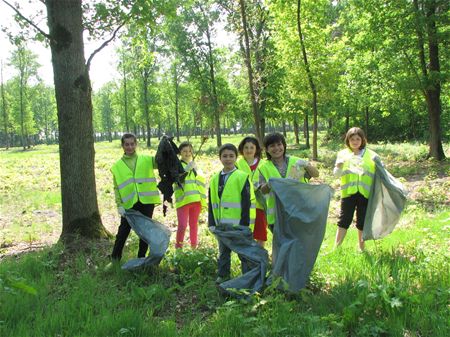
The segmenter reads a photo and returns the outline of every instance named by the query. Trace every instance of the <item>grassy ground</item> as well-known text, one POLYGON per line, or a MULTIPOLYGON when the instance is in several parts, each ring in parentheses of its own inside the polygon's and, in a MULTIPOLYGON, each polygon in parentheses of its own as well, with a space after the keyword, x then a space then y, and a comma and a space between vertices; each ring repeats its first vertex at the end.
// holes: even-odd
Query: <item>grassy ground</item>
MULTIPOLYGON (((270 288, 246 302, 225 299, 220 296, 214 284, 217 248, 215 240, 206 228, 205 215, 201 218, 200 249, 175 251, 172 244, 160 267, 143 273, 122 272, 119 267, 104 271, 112 245, 110 241, 91 243, 91 249, 74 255, 66 253, 57 243, 61 228, 61 213, 58 153, 56 146, 40 146, 25 152, 17 150, 0 151, 0 336, 362 336, 449 336, 449 291, 450 195, 449 164, 423 160, 427 150, 426 145, 406 143, 402 144, 379 144, 371 146, 382 158, 390 172, 401 179, 410 191, 410 201, 395 231, 383 240, 367 243, 367 253, 357 253, 356 230, 351 229, 341 249, 333 251, 336 216, 339 208, 337 192, 331 205, 325 238, 308 287, 295 296, 284 294, 270 288)), ((96 170, 98 199, 104 225, 114 234, 120 220, 114 205, 109 168, 121 154, 119 142, 96 144, 96 170)), ((321 173, 320 181, 337 188, 339 183, 331 175, 335 154, 341 144, 321 144, 317 165, 321 173)), ((219 166, 214 140, 208 140, 197 158, 198 164, 209 177, 219 166)), ((173 210, 164 219, 159 206, 154 216, 175 231, 176 216, 173 210)), ((124 252, 124 261, 137 253, 137 237, 132 233, 124 252)), ((311 151, 292 146, 288 152, 308 158, 311 151)), ((237 144, 241 137, 226 137, 224 141, 237 144)), ((239 263, 234 256, 233 273, 239 274, 239 263)), ((190 139, 197 145, 200 139, 190 139)))

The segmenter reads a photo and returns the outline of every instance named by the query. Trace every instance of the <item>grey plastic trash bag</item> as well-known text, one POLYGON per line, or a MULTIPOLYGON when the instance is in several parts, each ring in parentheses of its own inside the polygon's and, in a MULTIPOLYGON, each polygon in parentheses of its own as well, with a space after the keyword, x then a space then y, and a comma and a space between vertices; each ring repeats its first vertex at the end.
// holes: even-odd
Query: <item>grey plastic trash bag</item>
POLYGON ((125 212, 125 216, 132 229, 136 232, 140 239, 144 240, 149 246, 150 252, 148 256, 144 258, 137 258, 131 259, 124 264, 121 268, 127 270, 158 265, 164 256, 169 244, 171 231, 162 224, 155 220, 149 218, 137 211, 130 209, 125 212))
POLYGON ((281 276, 286 283, 290 292, 296 292, 305 286, 312 270, 325 234, 329 205, 334 190, 327 185, 320 185, 304 184, 292 179, 271 178, 269 182, 272 190, 276 197, 276 220, 274 226, 272 254, 272 274, 268 282, 272 282, 274 277, 281 276))
POLYGON ((387 171, 383 166, 379 158, 374 158, 376 169, 367 208, 363 231, 363 240, 380 239, 391 233, 398 222, 401 214, 406 204, 407 197, 407 193, 402 184, 387 171))
POLYGON ((240 297, 241 295, 233 291, 233 289, 242 290, 248 290, 249 295, 261 290, 264 286, 268 262, 268 254, 266 250, 257 244, 249 227, 226 225, 224 226, 215 226, 209 227, 210 231, 214 234, 216 238, 233 251, 248 260, 249 264, 252 268, 247 272, 236 278, 224 282, 218 285, 224 292, 233 296, 240 297))

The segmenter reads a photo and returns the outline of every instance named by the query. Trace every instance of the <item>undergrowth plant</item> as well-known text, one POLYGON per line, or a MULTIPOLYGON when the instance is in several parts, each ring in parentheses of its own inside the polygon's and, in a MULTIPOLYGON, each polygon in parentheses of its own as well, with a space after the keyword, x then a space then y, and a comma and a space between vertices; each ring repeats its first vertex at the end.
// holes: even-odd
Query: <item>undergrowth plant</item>
MULTIPOLYGON (((367 242, 365 253, 357 253, 357 234, 354 228, 349 229, 347 239, 338 250, 333 249, 339 194, 337 190, 331 202, 326 234, 307 287, 294 294, 282 290, 283 280, 277 279, 260 293, 240 299, 222 296, 215 283, 216 273, 217 241, 207 228, 205 214, 201 215, 199 233, 199 249, 186 248, 175 250, 173 242, 159 267, 136 272, 123 271, 118 264, 105 271, 113 241, 87 243, 78 251, 66 251, 57 241, 61 227, 58 171, 54 168, 59 159, 55 146, 39 146, 32 152, 1 151, 0 190, 1 212, 0 241, 0 336, 223 336, 274 336, 334 336, 341 337, 388 336, 417 337, 450 335, 448 307, 449 299, 449 254, 448 247, 450 228, 448 164, 423 160, 424 144, 375 144, 371 147, 381 156, 387 168, 411 188, 408 205, 393 233, 381 240, 367 242), (18 166, 26 174, 23 181, 15 173, 18 166), (30 249, 37 242, 47 243, 41 250, 30 249), (11 254, 11 248, 21 245, 26 249, 11 254)), ((96 144, 96 173, 98 198, 104 224, 112 233, 116 232, 119 220, 115 206, 109 167, 121 155, 119 142, 96 144)), ((337 189, 338 184, 332 174, 336 152, 343 145, 329 141, 320 148, 318 165, 321 175, 315 183, 326 183, 337 189)), ((208 140, 197 158, 198 166, 210 177, 219 167, 214 140, 208 140)), ((155 212, 155 218, 167 225, 174 233, 176 226, 176 215, 173 209, 164 218, 159 206, 155 212)), ((124 261, 134 256, 139 240, 132 233, 124 250, 124 261)), ((287 152, 304 157, 310 157, 310 151, 297 146, 290 146, 287 152)), ((232 275, 240 275, 240 260, 232 254, 232 275)), ((224 141, 238 142, 241 137, 235 136, 224 141)), ((271 234, 266 249, 271 251, 271 234)), ((193 139, 195 149, 200 140, 193 139)), ((153 154, 154 150, 140 149, 153 154)))

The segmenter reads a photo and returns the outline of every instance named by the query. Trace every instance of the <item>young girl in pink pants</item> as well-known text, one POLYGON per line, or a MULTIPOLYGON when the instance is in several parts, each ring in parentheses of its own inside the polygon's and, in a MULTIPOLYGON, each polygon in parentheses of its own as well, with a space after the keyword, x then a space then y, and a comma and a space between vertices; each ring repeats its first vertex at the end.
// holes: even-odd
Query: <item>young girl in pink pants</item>
POLYGON ((195 162, 192 160, 193 156, 193 150, 192 145, 188 142, 182 142, 179 147, 180 151, 181 162, 186 172, 188 173, 183 182, 182 187, 174 186, 175 204, 177 211, 178 224, 175 247, 179 249, 183 247, 185 233, 188 223, 189 225, 189 229, 190 243, 192 248, 196 248, 198 243, 198 221, 202 207, 206 207, 206 203, 205 178, 199 174, 195 162))

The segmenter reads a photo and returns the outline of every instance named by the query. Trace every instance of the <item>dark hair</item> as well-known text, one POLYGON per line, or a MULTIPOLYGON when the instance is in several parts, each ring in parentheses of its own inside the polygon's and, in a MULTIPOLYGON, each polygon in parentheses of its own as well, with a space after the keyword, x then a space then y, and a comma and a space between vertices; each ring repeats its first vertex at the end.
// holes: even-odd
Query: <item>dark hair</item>
POLYGON ((367 143, 367 140, 364 132, 361 128, 357 127, 351 127, 347 132, 345 138, 345 143, 348 148, 351 149, 349 141, 352 136, 354 135, 358 135, 361 139, 362 140, 361 145, 359 149, 361 150, 365 148, 367 143))
POLYGON ((261 158, 261 156, 262 150, 260 145, 258 139, 252 136, 247 136, 241 141, 238 147, 239 154, 242 155, 243 155, 243 150, 246 143, 250 143, 254 144, 256 148, 255 157, 257 158, 261 158))
POLYGON ((285 156, 287 147, 285 138, 284 137, 281 133, 275 132, 276 133, 271 133, 266 135, 263 140, 264 147, 266 152, 266 156, 270 161, 271 157, 267 150, 270 145, 277 143, 282 143, 284 147, 284 151, 283 156, 285 156))
POLYGON ((189 147, 193 153, 193 147, 191 143, 187 141, 184 141, 178 146, 180 153, 181 151, 184 147, 189 147))
POLYGON ((238 154, 238 151, 234 144, 229 143, 225 143, 227 144, 223 144, 219 149, 219 157, 220 157, 223 151, 226 150, 230 150, 234 152, 237 158, 238 154))
POLYGON ((132 133, 124 133, 121 138, 121 144, 124 145, 125 141, 125 139, 133 138, 134 142, 137 143, 137 139, 135 135, 132 133))

